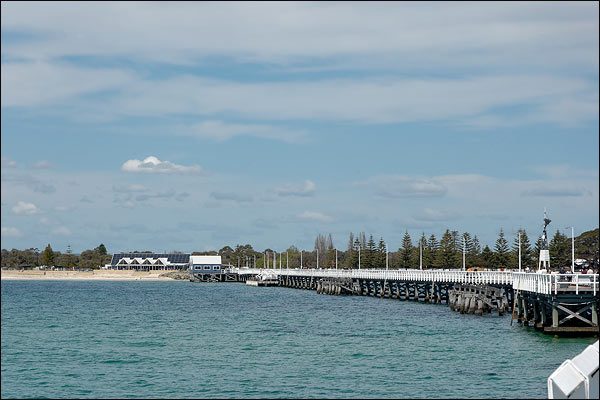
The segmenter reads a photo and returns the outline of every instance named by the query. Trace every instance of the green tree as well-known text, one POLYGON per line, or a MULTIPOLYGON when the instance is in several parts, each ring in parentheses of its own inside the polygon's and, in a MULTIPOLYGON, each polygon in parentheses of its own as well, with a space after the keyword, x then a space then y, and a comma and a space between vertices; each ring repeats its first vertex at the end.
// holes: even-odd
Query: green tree
POLYGON ((417 248, 415 249, 416 257, 416 261, 415 265, 420 265, 421 261, 421 256, 422 258, 423 266, 425 266, 425 262, 427 247, 427 237, 426 237, 424 232, 423 231, 421 238, 419 239, 417 248))
POLYGON ((481 255, 481 259, 483 268, 492 268, 494 265, 494 260, 495 256, 494 254, 489 247, 489 246, 486 245, 482 251, 481 255))
POLYGON ((377 249, 372 235, 370 235, 366 246, 364 264, 366 269, 367 268, 375 268, 376 266, 376 257, 377 249))
POLYGON ((385 268, 386 262, 386 258, 387 246, 382 236, 379 241, 377 250, 378 250, 377 264, 376 268, 385 268))
POLYGON ((550 256, 551 260, 550 263, 550 267, 555 270, 564 269, 570 268, 571 262, 571 256, 570 241, 568 237, 557 230, 555 234, 549 244, 550 256))
POLYGON ((502 268, 507 268, 509 265, 509 250, 508 243, 506 239, 502 228, 501 227, 498 238, 495 244, 495 262, 497 267, 502 268))
POLYGON ((412 254, 413 250, 412 241, 407 229, 403 237, 402 246, 400 250, 399 249, 400 255, 400 264, 401 268, 412 268, 411 262, 412 254))
POLYGON ((101 243, 95 250, 101 255, 104 256, 108 255, 107 254, 107 250, 104 244, 101 243))
POLYGON ((435 235, 431 234, 427 242, 426 250, 424 253, 424 264, 429 268, 434 268, 438 267, 437 260, 437 254, 439 247, 439 243, 435 235))
POLYGON ((471 233, 465 232, 462 235, 461 240, 464 247, 465 255, 465 263, 467 268, 471 267, 471 266, 475 265, 475 260, 473 256, 472 258, 474 244, 470 234, 471 233))
POLYGON ((437 252, 436 259, 436 263, 439 268, 457 268, 458 266, 456 261, 454 240, 452 234, 447 228, 441 239, 439 248, 437 252))
POLYGON ((55 255, 50 244, 48 244, 42 253, 41 257, 41 261, 43 265, 52 266, 54 265, 55 255))
POLYGON ((521 262, 522 270, 527 268, 531 269, 535 268, 535 262, 533 256, 533 251, 529 239, 525 230, 520 228, 515 235, 515 236, 510 254, 510 268, 518 268, 519 262, 519 234, 520 232, 521 262))

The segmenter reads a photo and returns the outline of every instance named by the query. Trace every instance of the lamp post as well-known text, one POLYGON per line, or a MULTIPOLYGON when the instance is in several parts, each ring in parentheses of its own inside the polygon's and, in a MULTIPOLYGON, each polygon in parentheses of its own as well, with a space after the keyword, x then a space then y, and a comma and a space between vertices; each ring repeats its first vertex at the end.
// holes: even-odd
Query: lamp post
POLYGON ((421 240, 419 244, 420 256, 420 270, 422 270, 422 242, 421 240))
POLYGON ((358 256, 358 268, 360 271, 361 267, 361 253, 360 251, 361 249, 359 244, 358 254, 359 258, 358 256))
POLYGON ((564 228, 566 229, 570 228, 571 229, 572 237, 572 260, 571 271, 574 275, 575 271, 575 266, 574 259, 575 261, 574 243, 574 227, 572 226, 564 228))
POLYGON ((316 252, 316 268, 319 269, 319 251, 317 247, 316 252))
POLYGON ((303 266, 303 261, 302 263, 303 257, 303 250, 301 250, 300 259, 300 267, 302 270, 303 266))
POLYGON ((465 257, 466 249, 466 241, 464 235, 463 236, 463 243, 462 266, 462 270, 465 271, 466 269, 466 261, 465 257))
POLYGON ((389 254, 387 250, 387 245, 385 245, 386 257, 386 272, 389 268, 389 254))
POLYGON ((519 248, 518 249, 518 269, 520 273, 522 270, 521 250, 521 229, 519 229, 518 234, 518 244, 519 248))

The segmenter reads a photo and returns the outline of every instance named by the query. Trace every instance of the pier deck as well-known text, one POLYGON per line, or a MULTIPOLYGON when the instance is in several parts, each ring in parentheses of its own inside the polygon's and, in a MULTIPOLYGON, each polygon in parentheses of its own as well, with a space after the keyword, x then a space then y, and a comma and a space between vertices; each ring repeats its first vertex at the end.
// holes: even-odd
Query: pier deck
POLYGON ((348 294, 448 304, 452 310, 463 313, 482 314, 497 311, 500 316, 506 311, 512 311, 512 319, 526 326, 530 325, 547 333, 554 334, 598 334, 599 279, 597 274, 556 274, 503 271, 423 270, 415 269, 397 270, 293 269, 229 268, 224 271, 228 276, 237 275, 237 282, 245 282, 263 274, 270 274, 280 286, 313 290, 320 294, 341 295, 348 294))

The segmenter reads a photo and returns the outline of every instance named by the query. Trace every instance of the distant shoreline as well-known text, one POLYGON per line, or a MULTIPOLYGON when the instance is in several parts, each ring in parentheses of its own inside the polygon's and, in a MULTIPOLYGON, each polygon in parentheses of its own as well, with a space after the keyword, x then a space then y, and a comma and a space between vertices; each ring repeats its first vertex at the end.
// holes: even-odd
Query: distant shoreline
POLYGON ((104 270, 82 271, 54 271, 32 270, 1 270, 1 280, 95 280, 118 281, 168 281, 177 280, 175 277, 169 276, 171 271, 142 271, 120 270, 104 270))

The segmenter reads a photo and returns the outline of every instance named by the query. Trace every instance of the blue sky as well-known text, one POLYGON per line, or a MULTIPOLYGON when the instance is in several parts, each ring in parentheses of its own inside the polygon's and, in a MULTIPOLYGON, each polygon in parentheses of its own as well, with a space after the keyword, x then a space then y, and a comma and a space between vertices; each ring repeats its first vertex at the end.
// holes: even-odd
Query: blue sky
POLYGON ((397 249, 406 230, 416 239, 423 232, 440 237, 446 228, 477 234, 483 244, 493 245, 501 227, 510 239, 521 226, 533 240, 540 234, 544 206, 549 210, 552 231, 574 225, 576 233, 598 227, 599 159, 598 103, 599 31, 598 2, 416 3, 245 3, 42 3, 2 2, 1 62, 2 248, 44 247, 48 243, 60 251, 69 245, 77 252, 104 243, 111 252, 130 250, 183 251, 205 250, 250 243, 257 249, 312 248, 317 233, 331 233, 336 247, 345 248, 349 232, 362 232, 386 239, 390 249, 397 249))

